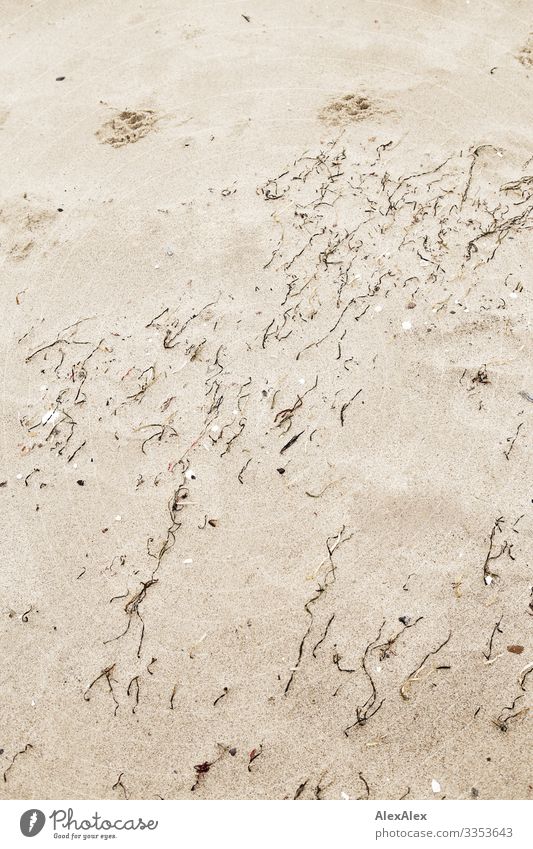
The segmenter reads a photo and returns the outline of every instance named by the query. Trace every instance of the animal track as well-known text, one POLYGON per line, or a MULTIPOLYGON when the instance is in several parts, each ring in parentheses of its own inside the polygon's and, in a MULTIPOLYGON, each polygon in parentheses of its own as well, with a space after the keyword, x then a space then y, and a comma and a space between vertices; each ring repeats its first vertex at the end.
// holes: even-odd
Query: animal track
POLYGON ((0 238, 7 255, 13 260, 18 261, 24 260, 41 240, 56 217, 56 213, 51 210, 51 206, 44 201, 30 200, 25 198, 6 201, 0 212, 0 238))
POLYGON ((156 113, 152 110, 144 110, 136 111, 124 110, 103 125, 95 134, 101 143, 119 147, 129 144, 134 144, 153 130, 158 119, 156 113))
POLYGON ((319 114, 320 119, 325 123, 331 126, 346 124, 362 120, 375 114, 375 106, 363 95, 347 94, 339 98, 334 100, 324 107, 319 114))
POLYGON ((533 67, 533 34, 530 34, 527 41, 520 51, 517 57, 521 64, 527 67, 533 67))

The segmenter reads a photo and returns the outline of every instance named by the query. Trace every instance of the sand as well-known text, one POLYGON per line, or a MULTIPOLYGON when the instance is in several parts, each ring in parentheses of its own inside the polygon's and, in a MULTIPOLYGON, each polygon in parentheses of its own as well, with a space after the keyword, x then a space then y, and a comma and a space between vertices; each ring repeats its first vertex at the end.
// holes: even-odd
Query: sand
POLYGON ((2 644, 1 798, 526 799, 533 793, 530 758, 533 669, 531 266, 533 163, 530 150, 533 4, 524 0, 294 3, 73 2, 23 3, 2 3, 0 146, 3 164, 0 224, 3 317, 0 595, 2 644))

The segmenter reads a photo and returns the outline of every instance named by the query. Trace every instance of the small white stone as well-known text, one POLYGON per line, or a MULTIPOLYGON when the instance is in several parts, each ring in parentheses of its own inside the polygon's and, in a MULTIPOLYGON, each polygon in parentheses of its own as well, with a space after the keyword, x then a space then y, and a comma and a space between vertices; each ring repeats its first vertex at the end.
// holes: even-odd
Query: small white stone
POLYGON ((196 474, 191 470, 187 470, 185 473, 185 478, 189 480, 195 480, 196 478, 196 474))
POLYGON ((434 793, 440 793, 441 791, 441 786, 439 782, 435 779, 432 779, 431 785, 433 794, 434 793))
POLYGON ((218 425, 215 424, 211 426, 211 431, 214 432, 219 432, 220 428, 218 425))
POLYGON ((121 515, 116 515, 115 517, 115 521, 120 522, 122 518, 121 515))
POLYGON ((411 321, 407 320, 406 320, 402 322, 402 328, 405 330, 410 330, 412 329, 412 325, 411 321))
POLYGON ((16 476, 17 479, 20 480, 24 477, 23 476, 21 473, 18 473, 16 476))
POLYGON ((511 292, 510 295, 510 296, 512 299, 516 299, 518 296, 519 295, 515 292, 511 292))
POLYGON ((488 575, 486 575, 484 581, 485 579, 485 584, 488 585, 492 584, 493 579, 492 576, 488 575))
POLYGON ((48 388, 46 384, 45 386, 44 384, 40 386, 40 390, 43 392, 47 391, 48 388))
POLYGON ((346 792, 342 791, 341 792, 341 799, 344 800, 349 800, 350 798, 348 794, 346 792))
POLYGON ((383 309, 383 305, 379 304, 377 304, 374 309, 376 310, 374 311, 378 313, 381 312, 383 309))
POLYGON ((305 383, 305 378, 301 377, 298 382, 302 385, 305 383))
POLYGON ((193 562, 192 558, 187 558, 182 561, 184 565, 189 565, 193 563, 193 562))

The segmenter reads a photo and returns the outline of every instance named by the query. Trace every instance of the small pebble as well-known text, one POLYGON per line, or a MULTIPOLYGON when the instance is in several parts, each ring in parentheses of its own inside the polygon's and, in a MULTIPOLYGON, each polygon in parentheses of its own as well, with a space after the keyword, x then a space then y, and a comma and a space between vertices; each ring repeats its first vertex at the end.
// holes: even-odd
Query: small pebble
POLYGON ((432 779, 431 785, 432 789, 432 792, 436 794, 441 792, 441 786, 439 782, 435 779, 432 779))
POLYGON ((116 515, 115 517, 115 521, 121 521, 122 518, 121 515, 116 515))
POLYGON ((407 320, 402 322, 402 328, 405 330, 411 330, 412 328, 412 322, 407 320))

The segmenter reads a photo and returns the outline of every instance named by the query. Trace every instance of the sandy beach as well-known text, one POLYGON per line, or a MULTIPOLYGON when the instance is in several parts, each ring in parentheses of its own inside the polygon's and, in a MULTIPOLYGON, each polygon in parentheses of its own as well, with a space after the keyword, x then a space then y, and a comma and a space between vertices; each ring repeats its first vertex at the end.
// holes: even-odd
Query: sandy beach
POLYGON ((0 99, 2 312, 0 623, 2 653, 0 799, 528 799, 533 797, 531 750, 533 679, 533 373, 531 356, 533 3, 529 0, 437 0, 328 2, 98 2, 4 0, 1 5, 0 99))

